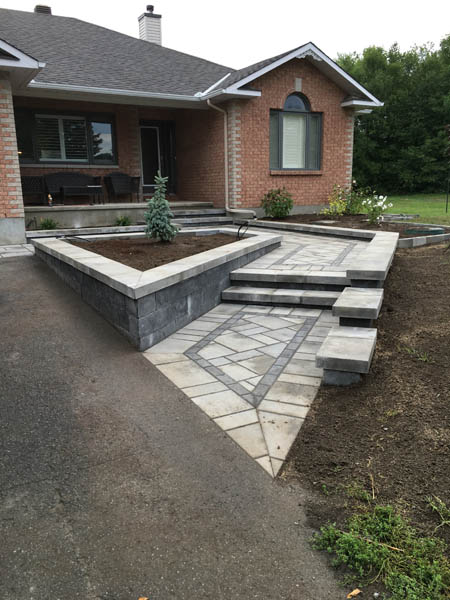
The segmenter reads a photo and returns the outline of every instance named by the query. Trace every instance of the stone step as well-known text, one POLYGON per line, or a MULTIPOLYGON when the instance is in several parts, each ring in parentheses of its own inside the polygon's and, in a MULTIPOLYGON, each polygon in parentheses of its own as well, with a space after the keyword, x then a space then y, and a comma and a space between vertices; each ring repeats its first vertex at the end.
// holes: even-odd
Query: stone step
POLYGON ((301 305, 330 308, 335 302, 340 295, 339 291, 302 290, 292 289, 280 289, 268 287, 232 286, 222 292, 222 301, 238 302, 248 304, 277 305, 301 305))
POLYGON ((222 209, 206 208, 207 209, 186 210, 170 209, 174 216, 174 218, 193 217, 226 216, 226 211, 222 209))
POLYGON ((324 384, 346 385, 358 381, 360 374, 368 373, 376 345, 377 330, 373 328, 341 327, 336 326, 332 328, 316 355, 316 366, 324 369, 324 384))
POLYGON ((200 225, 211 226, 223 225, 232 224, 233 222, 231 218, 224 216, 219 216, 215 217, 214 216, 210 217, 201 217, 179 218, 175 218, 171 221, 174 223, 180 225, 184 227, 196 226, 200 225))
POLYGON ((341 319, 359 319, 370 320, 377 319, 380 311, 383 299, 383 289, 375 288, 369 288, 347 287, 341 294, 338 300, 333 307, 333 315, 337 316, 341 319))
POLYGON ((345 286, 350 284, 345 272, 310 271, 297 269, 295 270, 285 271, 273 269, 260 269, 242 268, 234 271, 230 274, 231 281, 239 282, 239 286, 266 287, 272 287, 290 289, 322 289, 343 290, 345 286))

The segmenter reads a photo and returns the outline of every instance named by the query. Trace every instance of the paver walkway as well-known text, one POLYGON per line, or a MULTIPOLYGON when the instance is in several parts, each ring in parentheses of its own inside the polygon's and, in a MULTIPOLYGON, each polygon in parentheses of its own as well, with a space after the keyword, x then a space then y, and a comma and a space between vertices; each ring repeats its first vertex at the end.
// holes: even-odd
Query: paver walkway
POLYGON ((246 265, 246 268, 256 269, 287 270, 299 269, 313 272, 318 271, 344 272, 352 261, 367 247, 368 241, 342 239, 328 236, 297 233, 263 228, 263 231, 282 235, 283 239, 279 248, 246 265))
MULTIPOLYGON (((339 322, 329 310, 233 304, 222 304, 145 352, 146 358, 155 365, 240 446, 272 476, 277 475, 317 393, 323 371, 315 366, 316 354, 332 326, 339 322)), ((344 240, 321 236, 282 232, 283 240, 279 248, 250 263, 244 268, 282 271, 296 269, 325 272, 341 272, 344 277, 346 267, 366 246, 367 242, 344 240)))
POLYGON ((15 245, 0 245, 0 258, 8 258, 20 256, 30 256, 34 255, 34 246, 31 244, 17 244, 15 245))
POLYGON ((155 365, 219 426, 272 476, 277 474, 301 426, 320 385, 322 370, 315 367, 315 356, 332 325, 338 321, 329 312, 311 309, 276 308, 250 305, 222 304, 145 352, 146 358, 155 365))

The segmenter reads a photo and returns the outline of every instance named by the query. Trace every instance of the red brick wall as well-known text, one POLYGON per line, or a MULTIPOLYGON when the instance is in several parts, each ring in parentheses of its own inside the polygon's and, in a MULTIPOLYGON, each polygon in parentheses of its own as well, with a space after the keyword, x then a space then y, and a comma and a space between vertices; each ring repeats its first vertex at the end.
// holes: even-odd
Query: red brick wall
POLYGON ((341 109, 340 104, 346 94, 305 59, 295 59, 252 82, 251 87, 262 92, 261 97, 240 101, 241 176, 240 196, 235 199, 235 206, 260 207, 262 195, 270 189, 286 186, 293 196, 295 205, 318 205, 326 203, 334 184, 347 185, 351 182, 351 168, 353 137, 353 113, 347 109, 341 109), (270 109, 281 109, 287 96, 295 90, 295 78, 302 78, 302 93, 306 95, 310 102, 312 111, 323 113, 322 150, 321 170, 317 172, 269 172, 269 117, 270 109))
POLYGON ((19 167, 16 138, 12 95, 9 81, 0 79, 0 219, 7 218, 20 218, 24 217, 19 167))
MULTIPOLYGON (((14 101, 15 106, 36 109, 107 113, 115 115, 118 161, 118 170, 133 175, 140 175, 141 167, 139 124, 139 119, 158 120, 175 120, 177 178, 177 194, 169 197, 170 201, 211 201, 217 206, 223 206, 224 189, 223 121, 221 115, 211 110, 168 109, 85 102, 60 101, 34 98, 16 97, 14 101)), ((21 165, 21 175, 41 175, 62 170, 75 171, 97 176, 103 176, 114 170, 109 166, 105 166, 53 165, 49 167, 35 167, 21 165)))
POLYGON ((184 110, 176 121, 178 190, 180 198, 186 201, 202 201, 213 202, 215 207, 223 207, 225 195, 224 168, 224 128, 223 115, 213 109, 207 110, 184 110))

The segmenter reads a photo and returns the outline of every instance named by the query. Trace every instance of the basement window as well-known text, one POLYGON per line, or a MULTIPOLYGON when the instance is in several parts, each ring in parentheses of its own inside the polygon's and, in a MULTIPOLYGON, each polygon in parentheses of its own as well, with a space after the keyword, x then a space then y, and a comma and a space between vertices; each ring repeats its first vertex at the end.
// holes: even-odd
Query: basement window
POLYGON ((270 110, 270 170, 320 170, 321 156, 322 114, 311 112, 308 99, 302 93, 293 93, 288 96, 282 110, 270 110))
POLYGON ((15 114, 19 159, 21 163, 90 164, 116 164, 114 125, 113 118, 105 115, 77 115, 37 113, 21 109, 17 109, 15 114))

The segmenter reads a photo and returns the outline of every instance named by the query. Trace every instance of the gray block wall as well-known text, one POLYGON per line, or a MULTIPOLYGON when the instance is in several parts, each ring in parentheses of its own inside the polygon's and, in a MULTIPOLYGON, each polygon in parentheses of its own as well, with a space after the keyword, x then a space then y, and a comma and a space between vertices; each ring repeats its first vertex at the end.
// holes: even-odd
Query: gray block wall
POLYGON ((222 291, 230 286, 230 272, 243 266, 278 247, 280 242, 275 243, 224 263, 185 280, 138 299, 133 299, 60 260, 36 248, 36 254, 88 303, 101 314, 137 348, 142 351, 152 346, 213 308, 220 303, 222 291))

